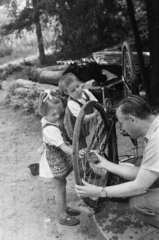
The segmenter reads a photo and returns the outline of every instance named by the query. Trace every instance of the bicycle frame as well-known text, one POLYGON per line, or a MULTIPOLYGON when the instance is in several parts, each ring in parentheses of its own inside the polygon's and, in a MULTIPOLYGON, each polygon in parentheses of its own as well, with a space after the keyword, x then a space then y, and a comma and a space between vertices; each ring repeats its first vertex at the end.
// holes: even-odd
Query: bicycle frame
MULTIPOLYGON (((102 93, 102 97, 103 107, 107 116, 110 121, 110 129, 108 133, 108 137, 107 138, 108 140, 112 130, 114 133, 114 137, 117 138, 116 133, 116 120, 117 122, 116 115, 116 109, 113 109, 111 105, 110 98, 109 101, 109 106, 106 106, 104 103, 106 102, 105 93, 104 87, 101 87, 102 93)), ((135 164, 138 158, 138 143, 136 139, 133 139, 130 137, 131 140, 133 145, 133 155, 126 155, 126 157, 125 158, 120 160, 120 162, 125 162, 130 160, 134 160, 134 164, 135 164)), ((128 134, 121 129, 120 132, 123 136, 129 136, 128 134)), ((125 83, 124 78, 122 78, 123 80, 123 82, 128 89, 129 91, 129 89, 126 82, 125 83)), ((118 149, 117 146, 117 140, 116 143, 116 150, 118 149)), ((107 144, 107 140, 106 141, 105 145, 107 144)), ((117 157, 118 155, 118 150, 117 152, 117 157)), ((104 149, 104 146, 103 147, 104 149)), ((102 149, 101 150, 102 152, 102 149)))

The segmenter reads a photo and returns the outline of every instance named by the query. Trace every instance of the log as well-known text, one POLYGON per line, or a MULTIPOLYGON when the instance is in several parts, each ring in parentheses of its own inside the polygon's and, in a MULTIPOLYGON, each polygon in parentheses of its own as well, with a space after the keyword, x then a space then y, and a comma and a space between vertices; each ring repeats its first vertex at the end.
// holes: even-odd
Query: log
POLYGON ((33 68, 29 70, 28 76, 29 80, 33 81, 34 82, 45 83, 47 84, 58 85, 59 79, 63 74, 65 72, 66 68, 64 70, 58 71, 52 71, 45 68, 33 68))
POLYGON ((36 89, 38 92, 42 92, 47 89, 49 89, 55 92, 58 88, 58 86, 56 86, 48 84, 36 83, 36 89))
POLYGON ((28 73, 27 71, 28 79, 34 82, 37 82, 38 76, 41 74, 42 70, 41 68, 29 68, 28 73))
POLYGON ((26 88, 34 88, 36 85, 36 83, 30 81, 25 79, 18 79, 17 78, 16 83, 21 85, 25 87, 26 88))
MULTIPOLYGON (((41 92, 45 90, 45 89, 49 89, 53 91, 55 91, 59 88, 56 86, 54 86, 50 84, 46 84, 38 83, 38 82, 36 83, 28 80, 22 79, 18 79, 17 78, 16 83, 23 85, 22 86, 22 88, 26 88, 26 89, 27 92, 29 88, 29 90, 34 90, 32 91, 37 90, 39 92, 41 92)), ((21 89, 21 87, 19 87, 17 91, 21 91, 21 89)), ((24 90, 22 90, 22 91, 26 91, 24 90)))
POLYGON ((41 69, 46 70, 55 71, 59 71, 64 70, 64 71, 68 69, 69 67, 69 65, 56 65, 52 66, 49 66, 41 69))
POLYGON ((63 71, 42 71, 39 75, 37 79, 38 82, 41 83, 45 83, 54 85, 58 85, 59 80, 62 75, 63 75, 63 71))

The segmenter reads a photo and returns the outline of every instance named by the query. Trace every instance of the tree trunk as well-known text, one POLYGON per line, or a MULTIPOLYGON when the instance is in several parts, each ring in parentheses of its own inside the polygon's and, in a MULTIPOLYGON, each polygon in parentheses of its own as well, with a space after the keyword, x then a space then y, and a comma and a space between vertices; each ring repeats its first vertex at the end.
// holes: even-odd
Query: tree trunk
POLYGON ((137 51, 139 63, 141 75, 142 80, 145 91, 148 98, 149 100, 149 80, 145 72, 145 67, 144 60, 142 52, 142 47, 141 42, 140 35, 137 24, 135 17, 134 9, 133 5, 132 0, 127 0, 127 4, 128 10, 129 15, 133 30, 135 39, 135 43, 137 51))
POLYGON ((36 31, 38 46, 39 53, 40 63, 43 65, 47 64, 46 63, 46 58, 44 50, 43 38, 42 33, 41 25, 40 20, 40 16, 38 8, 38 4, 37 0, 33 0, 32 3, 33 3, 34 13, 34 19, 36 27, 36 31))
POLYGON ((46 58, 44 50, 43 40, 41 28, 40 19, 36 22, 36 32, 38 44, 39 53, 40 63, 43 65, 47 64, 46 63, 46 58))
POLYGON ((159 105, 159 1, 157 0, 146 0, 147 10, 148 18, 149 36, 150 56, 150 60, 151 70, 150 74, 151 78, 150 89, 150 103, 155 106, 155 105, 159 105))

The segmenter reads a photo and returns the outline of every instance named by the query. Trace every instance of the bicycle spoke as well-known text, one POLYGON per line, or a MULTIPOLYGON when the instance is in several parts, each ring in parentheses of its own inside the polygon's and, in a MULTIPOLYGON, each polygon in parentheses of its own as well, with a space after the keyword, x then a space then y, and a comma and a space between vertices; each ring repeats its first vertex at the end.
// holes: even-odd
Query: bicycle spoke
MULTIPOLYGON (((75 178, 77 184, 82 185, 82 179, 91 184, 98 186, 106 186, 109 179, 109 173, 104 169, 98 169, 92 160, 92 154, 91 150, 99 150, 103 149, 105 156, 109 156, 111 150, 111 155, 112 161, 116 161, 116 153, 114 148, 115 144, 114 145, 113 139, 109 132, 109 125, 104 110, 99 103, 90 101, 82 108, 78 118, 77 119, 73 139, 73 158, 75 178), (79 150, 82 146, 82 142, 81 137, 85 140, 85 147, 83 143, 83 148, 85 148, 85 156, 83 159, 79 159, 79 150), (99 113, 88 121, 84 123, 84 120, 86 115, 94 112, 99 113), (112 148, 108 147, 111 142, 112 148), (110 136, 111 141, 107 140, 110 136)), ((97 212, 102 210, 106 204, 106 198, 91 198, 82 198, 84 202, 92 208, 97 212)))
POLYGON ((124 82, 124 93, 125 97, 129 96, 133 94, 138 94, 139 90, 138 89, 138 83, 135 72, 135 68, 133 59, 133 55, 128 43, 126 42, 124 42, 122 48, 122 54, 123 62, 122 71, 124 82))

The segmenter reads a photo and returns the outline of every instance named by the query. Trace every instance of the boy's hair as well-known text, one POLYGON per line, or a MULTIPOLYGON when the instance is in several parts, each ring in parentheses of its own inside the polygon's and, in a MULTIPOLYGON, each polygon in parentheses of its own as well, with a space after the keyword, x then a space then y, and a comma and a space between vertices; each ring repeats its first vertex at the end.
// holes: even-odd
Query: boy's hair
POLYGON ((131 96, 126 98, 122 100, 119 104, 117 108, 119 108, 120 107, 122 114, 127 115, 132 115, 139 118, 143 120, 148 118, 152 113, 152 111, 148 103, 143 97, 137 95, 133 95, 131 96))
POLYGON ((67 73, 63 75, 59 80, 59 84, 58 84, 60 89, 62 89, 65 93, 69 93, 67 91, 68 88, 71 84, 72 83, 76 81, 80 82, 80 80, 72 73, 67 73))
POLYGON ((44 116, 45 116, 49 113, 50 109, 54 108, 55 109, 60 109, 61 114, 62 116, 63 110, 63 106, 62 102, 59 98, 54 95, 50 94, 49 96, 47 92, 42 92, 44 93, 41 93, 39 98, 38 109, 39 115, 44 116))

